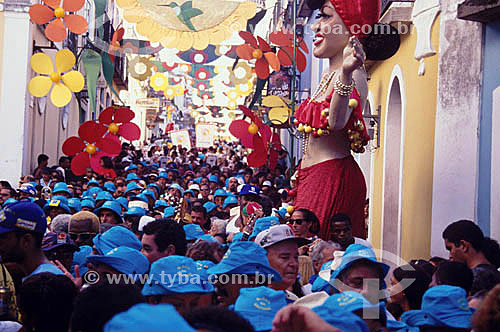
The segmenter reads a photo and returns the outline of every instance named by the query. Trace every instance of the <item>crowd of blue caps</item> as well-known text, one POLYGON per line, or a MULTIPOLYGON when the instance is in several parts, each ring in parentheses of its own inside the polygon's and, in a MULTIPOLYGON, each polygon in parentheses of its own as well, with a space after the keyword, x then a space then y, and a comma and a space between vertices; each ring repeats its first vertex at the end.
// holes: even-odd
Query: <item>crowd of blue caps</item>
MULTIPOLYGON (((128 217, 146 217, 152 211, 160 211, 163 218, 174 218, 177 209, 159 195, 164 191, 155 183, 150 183, 145 187, 137 183, 145 179, 130 171, 125 178, 127 185, 122 197, 115 198, 116 186, 111 180, 101 185, 96 179, 88 181, 86 191, 79 197, 73 197, 66 183, 60 182, 53 186, 51 198, 41 207, 34 203, 37 192, 36 183, 23 184, 19 191, 28 194, 28 202, 11 199, 4 202, 0 215, 0 234, 24 228, 45 235, 43 250, 52 250, 60 246, 72 246, 75 251, 73 259, 74 265, 79 265, 82 274, 88 271, 88 264, 106 264, 120 273, 135 277, 149 274, 149 278, 142 288, 142 295, 147 296, 194 293, 199 294, 211 294, 215 291, 212 276, 240 274, 249 275, 259 274, 272 277, 272 283, 279 283, 282 279, 281 274, 270 265, 265 248, 254 242, 258 234, 281 224, 287 213, 285 209, 276 210, 274 215, 257 219, 252 232, 246 241, 242 232, 233 235, 231 244, 219 244, 218 240, 197 224, 185 224, 183 227, 186 243, 197 243, 201 241, 218 244, 224 247, 225 254, 218 263, 204 260, 196 261, 189 257, 174 255, 161 258, 152 263, 141 253, 142 244, 137 235, 126 227, 116 226, 92 238, 93 246, 76 247, 69 237, 62 239, 58 234, 47 231, 47 217, 51 209, 59 208, 69 215, 83 210, 91 211, 98 215, 103 210, 111 211, 121 222, 128 217), (145 207, 130 205, 131 200, 146 203, 145 207), (186 282, 182 278, 196 279, 196 282, 186 282)), ((439 326, 466 329, 470 328, 473 310, 469 308, 465 291, 460 287, 445 285, 435 286, 426 291, 422 299, 421 309, 406 311, 399 321, 392 319, 384 301, 373 303, 367 300, 361 293, 350 291, 339 293, 335 287, 340 274, 358 261, 366 260, 378 266, 386 278, 390 267, 379 260, 372 249, 360 244, 352 244, 346 248, 339 265, 331 272, 329 281, 317 277, 312 286, 313 292, 334 291, 327 299, 311 307, 312 311, 327 323, 344 331, 370 331, 361 314, 371 311, 378 313, 377 318, 390 331, 419 331, 420 327, 439 326)), ((195 331, 170 304, 137 304, 111 318, 104 327, 104 331, 195 331)), ((273 320, 278 312, 292 302, 285 292, 265 286, 242 288, 236 302, 229 308, 248 321, 256 331, 269 331, 273 329, 273 320)), ((207 201, 202 205, 208 214, 218 209, 215 198, 223 198, 222 208, 235 207, 239 204, 238 196, 261 194, 257 186, 244 184, 237 194, 218 188, 212 194, 214 201, 207 201)), ((174 182, 166 188, 178 190, 181 197, 196 197, 200 187, 185 188, 174 182)), ((169 173, 180 174, 176 168, 170 168, 157 174, 151 173, 144 177, 169 179, 169 173)), ((217 175, 208 175, 207 180, 219 184, 217 175)), ((330 269, 333 260, 322 265, 322 270, 330 269)), ((137 166, 131 163, 125 171, 137 170, 137 166)), ((195 183, 200 184, 202 178, 193 178, 195 183)), ((387 287, 382 279, 382 289, 387 287)))

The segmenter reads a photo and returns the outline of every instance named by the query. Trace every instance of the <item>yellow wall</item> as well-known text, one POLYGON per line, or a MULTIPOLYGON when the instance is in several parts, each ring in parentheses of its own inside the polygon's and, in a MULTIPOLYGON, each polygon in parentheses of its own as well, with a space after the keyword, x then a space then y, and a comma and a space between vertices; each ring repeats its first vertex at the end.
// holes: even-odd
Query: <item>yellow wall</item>
MULTIPOLYGON (((373 178, 371 237, 374 247, 381 248, 383 197, 384 141, 384 127, 387 109, 387 98, 392 71, 397 64, 401 67, 405 89, 402 108, 406 109, 403 124, 404 145, 401 147, 404 154, 403 165, 401 252, 402 259, 428 258, 430 254, 433 168, 435 117, 437 98, 437 83, 438 61, 437 55, 425 59, 426 72, 424 76, 417 76, 419 62, 412 56, 415 50, 417 35, 413 25, 411 33, 401 36, 401 46, 397 54, 388 60, 378 63, 370 69, 369 89, 374 96, 374 108, 381 104, 381 125, 380 142, 381 146, 373 155, 374 161, 373 178)), ((432 42, 435 50, 438 51, 439 35, 439 16, 433 25, 432 42)))

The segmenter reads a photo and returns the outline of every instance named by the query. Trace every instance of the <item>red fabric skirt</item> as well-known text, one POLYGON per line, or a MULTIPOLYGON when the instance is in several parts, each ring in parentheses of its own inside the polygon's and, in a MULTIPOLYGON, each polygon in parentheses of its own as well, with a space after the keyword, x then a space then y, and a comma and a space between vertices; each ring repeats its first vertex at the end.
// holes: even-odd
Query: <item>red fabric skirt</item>
POLYGON ((320 221, 321 227, 319 236, 325 240, 330 240, 330 225, 329 220, 335 213, 343 213, 349 216, 351 220, 353 236, 366 239, 366 234, 364 216, 364 206, 366 198, 366 185, 364 177, 360 168, 352 156, 341 159, 333 159, 305 168, 299 169, 296 186, 297 186, 297 195, 294 202, 295 209, 304 208, 314 212, 320 221))

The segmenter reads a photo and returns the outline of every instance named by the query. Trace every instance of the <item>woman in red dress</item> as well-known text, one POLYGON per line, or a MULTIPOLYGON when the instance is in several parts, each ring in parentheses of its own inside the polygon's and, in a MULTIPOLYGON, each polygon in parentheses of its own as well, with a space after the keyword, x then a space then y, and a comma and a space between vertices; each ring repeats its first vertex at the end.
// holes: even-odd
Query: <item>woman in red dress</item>
POLYGON ((323 75, 321 82, 314 94, 300 105, 295 114, 295 123, 300 131, 304 133, 303 146, 304 154, 297 174, 295 208, 306 208, 314 212, 321 222, 320 238, 330 240, 330 218, 337 213, 349 214, 353 226, 352 230, 355 237, 366 238, 363 209, 366 198, 366 186, 364 177, 351 152, 362 153, 369 140, 362 114, 367 98, 367 74, 364 69, 365 53, 361 40, 367 36, 360 31, 367 32, 379 18, 380 6, 379 0, 308 0, 311 9, 320 9, 317 22, 311 27, 315 34, 313 56, 329 59, 329 68, 323 75))

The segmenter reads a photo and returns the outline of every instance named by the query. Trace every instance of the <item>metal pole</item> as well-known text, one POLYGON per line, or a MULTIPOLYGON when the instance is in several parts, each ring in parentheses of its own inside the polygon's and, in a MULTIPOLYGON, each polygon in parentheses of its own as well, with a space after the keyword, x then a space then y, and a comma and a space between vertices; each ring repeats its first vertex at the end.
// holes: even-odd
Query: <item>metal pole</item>
MULTIPOLYGON (((292 15, 293 37, 293 51, 292 70, 291 99, 291 116, 293 117, 295 110, 295 102, 296 80, 296 73, 297 41, 297 32, 296 28, 297 10, 297 0, 293 0, 292 15)), ((290 158, 294 158, 294 143, 292 138, 290 149, 290 158)), ((290 172, 292 172, 293 165, 290 166, 290 172)))

